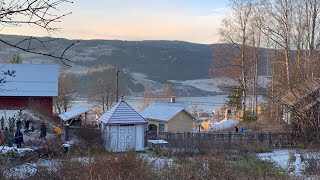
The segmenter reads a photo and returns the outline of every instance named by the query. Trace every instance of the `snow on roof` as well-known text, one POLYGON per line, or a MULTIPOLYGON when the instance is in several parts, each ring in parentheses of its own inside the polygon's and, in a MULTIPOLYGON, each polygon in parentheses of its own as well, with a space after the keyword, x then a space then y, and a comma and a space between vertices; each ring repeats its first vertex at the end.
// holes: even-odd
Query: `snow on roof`
POLYGON ((79 107, 74 109, 73 109, 67 112, 63 113, 59 115, 58 116, 64 121, 66 121, 78 116, 87 112, 91 110, 90 109, 86 107, 82 106, 79 107))
POLYGON ((0 64, 0 79, 5 78, 6 83, 1 84, 0 89, 0 96, 30 96, 45 97, 49 96, 50 97, 58 95, 58 65, 50 64, 0 64), (5 72, 9 71, 15 71, 15 76, 4 75, 5 72))
POLYGON ((181 112, 181 111, 185 111, 187 113, 195 119, 197 119, 189 113, 185 108, 186 107, 184 104, 180 103, 162 103, 156 102, 149 106, 140 113, 144 118, 149 119, 164 121, 166 121, 166 122, 170 120, 175 116, 181 112))
POLYGON ((102 115, 99 119, 99 120, 108 125, 112 125, 129 124, 147 124, 148 122, 137 112, 123 100, 120 100, 118 103, 109 110, 102 115))

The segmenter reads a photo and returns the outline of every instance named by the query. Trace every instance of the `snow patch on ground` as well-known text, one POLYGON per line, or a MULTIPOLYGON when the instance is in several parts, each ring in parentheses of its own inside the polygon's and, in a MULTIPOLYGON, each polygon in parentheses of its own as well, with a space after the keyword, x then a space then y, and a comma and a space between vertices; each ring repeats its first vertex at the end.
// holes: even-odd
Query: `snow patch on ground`
POLYGON ((0 146, 0 152, 1 154, 5 153, 5 154, 9 152, 14 152, 18 154, 32 151, 35 149, 27 148, 20 148, 12 147, 4 146, 0 146))
POLYGON ((48 169, 49 171, 53 171, 53 172, 57 171, 60 163, 58 160, 39 160, 39 161, 31 163, 25 163, 12 168, 5 172, 5 173, 7 177, 16 178, 25 178, 36 173, 39 167, 44 167, 48 169))
POLYGON ((227 119, 229 120, 224 120, 216 123, 216 124, 213 125, 212 130, 215 131, 221 130, 225 129, 230 128, 239 124, 239 121, 237 120, 231 119, 227 119))
POLYGON ((170 165, 169 166, 173 164, 173 160, 172 158, 164 157, 157 157, 151 156, 148 154, 139 154, 138 157, 139 157, 146 160, 147 161, 154 167, 162 167, 166 165, 170 165))
POLYGON ((305 161, 308 159, 313 159, 311 158, 319 159, 320 155, 320 152, 306 152, 295 150, 279 149, 281 150, 273 150, 272 152, 262 153, 256 155, 260 158, 259 159, 272 162, 276 165, 284 169, 292 175, 295 176, 300 176, 304 175, 302 173, 306 165, 305 166, 305 161))

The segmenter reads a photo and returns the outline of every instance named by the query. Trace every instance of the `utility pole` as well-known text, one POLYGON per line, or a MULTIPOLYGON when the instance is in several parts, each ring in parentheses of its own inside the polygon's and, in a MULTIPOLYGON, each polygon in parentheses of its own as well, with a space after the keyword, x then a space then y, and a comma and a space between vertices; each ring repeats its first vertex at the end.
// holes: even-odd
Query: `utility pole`
POLYGON ((116 77, 116 91, 117 103, 119 101, 118 90, 118 82, 119 70, 117 70, 116 77))

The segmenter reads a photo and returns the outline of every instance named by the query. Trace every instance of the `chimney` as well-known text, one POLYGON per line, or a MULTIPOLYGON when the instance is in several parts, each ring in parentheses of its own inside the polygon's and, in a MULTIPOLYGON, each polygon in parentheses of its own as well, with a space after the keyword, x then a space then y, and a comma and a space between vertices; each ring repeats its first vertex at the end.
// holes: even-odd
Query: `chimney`
POLYGON ((175 97, 176 98, 175 96, 171 96, 171 103, 175 103, 176 101, 175 97))

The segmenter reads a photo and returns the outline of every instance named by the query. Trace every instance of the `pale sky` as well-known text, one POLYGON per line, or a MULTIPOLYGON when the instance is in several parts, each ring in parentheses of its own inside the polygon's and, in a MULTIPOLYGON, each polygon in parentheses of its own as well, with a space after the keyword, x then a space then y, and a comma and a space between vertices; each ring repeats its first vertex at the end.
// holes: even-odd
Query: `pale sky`
MULTIPOLYGON (((74 3, 65 5, 61 8, 62 12, 72 12, 72 14, 64 18, 61 23, 54 26, 62 29, 52 34, 53 37, 59 37, 71 39, 108 39, 131 40, 177 40, 208 44, 215 43, 219 41, 218 29, 221 24, 221 20, 225 17, 228 12, 226 0, 74 0, 74 3)), ((42 36, 48 36, 48 33, 38 28, 31 28, 28 26, 22 26, 20 27, 7 27, 1 30, 1 34, 12 34, 42 36)))

